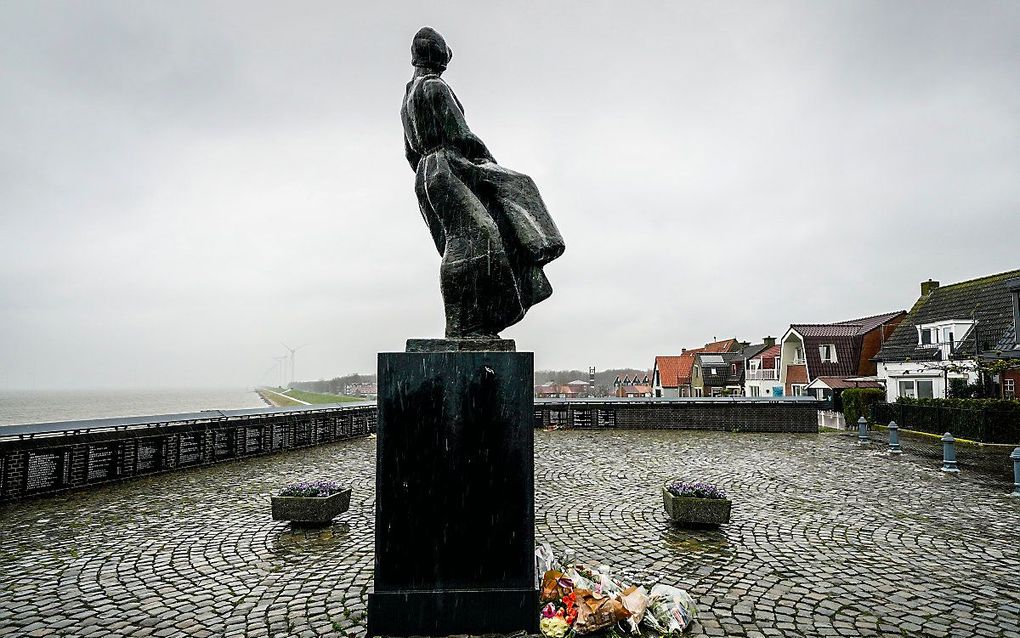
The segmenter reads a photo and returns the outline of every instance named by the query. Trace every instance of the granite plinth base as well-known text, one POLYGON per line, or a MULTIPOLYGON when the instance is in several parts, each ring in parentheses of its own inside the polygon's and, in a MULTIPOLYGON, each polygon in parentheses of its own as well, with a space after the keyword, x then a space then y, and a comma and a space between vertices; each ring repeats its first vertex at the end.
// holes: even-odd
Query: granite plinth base
POLYGON ((410 631, 417 636, 433 636, 509 634, 524 630, 535 634, 539 612, 539 592, 532 588, 516 590, 461 590, 376 592, 369 595, 368 608, 369 627, 367 636, 408 636, 410 631), (522 617, 525 613, 536 619, 522 626, 522 617))
POLYGON ((466 338, 464 339, 407 339, 406 344, 406 352, 454 352, 458 351, 467 352, 516 352, 515 340, 495 338, 489 339, 480 339, 466 338))
POLYGON ((368 602, 368 635, 395 636, 506 633, 537 630, 538 616, 534 553, 533 353, 503 352, 441 351, 431 352, 380 353, 378 369, 377 469, 375 585, 368 602))

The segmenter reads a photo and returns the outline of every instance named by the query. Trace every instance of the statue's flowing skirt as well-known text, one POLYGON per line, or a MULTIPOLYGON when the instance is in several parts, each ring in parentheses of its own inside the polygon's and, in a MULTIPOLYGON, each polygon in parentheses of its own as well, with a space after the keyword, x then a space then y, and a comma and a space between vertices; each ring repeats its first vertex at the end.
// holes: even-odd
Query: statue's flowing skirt
POLYGON ((422 211, 444 256, 441 268, 441 286, 448 313, 452 304, 460 305, 461 325, 456 328, 463 334, 494 334, 520 320, 528 308, 551 295, 551 286, 541 267, 563 253, 563 240, 550 216, 531 177, 507 169, 492 162, 473 163, 455 151, 444 148, 425 155, 418 165, 416 189, 422 211))

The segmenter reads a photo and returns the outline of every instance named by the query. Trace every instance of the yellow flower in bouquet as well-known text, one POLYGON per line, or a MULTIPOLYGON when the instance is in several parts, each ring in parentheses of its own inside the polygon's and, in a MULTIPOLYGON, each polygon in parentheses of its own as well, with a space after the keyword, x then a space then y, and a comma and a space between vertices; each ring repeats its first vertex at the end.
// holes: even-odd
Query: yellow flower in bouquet
POLYGON ((540 630, 542 634, 548 638, 563 638, 569 630, 570 626, 562 616, 554 616, 549 618, 543 618, 540 622, 540 630))

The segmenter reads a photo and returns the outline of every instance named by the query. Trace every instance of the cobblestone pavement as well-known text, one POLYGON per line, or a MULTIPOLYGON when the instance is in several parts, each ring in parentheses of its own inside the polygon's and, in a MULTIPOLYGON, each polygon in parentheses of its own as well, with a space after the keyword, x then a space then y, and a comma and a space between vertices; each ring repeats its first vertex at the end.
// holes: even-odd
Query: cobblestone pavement
MULTIPOLYGON (((560 432, 536 433, 537 537, 559 548, 574 547, 582 559, 616 565, 642 580, 681 585, 691 591, 701 607, 695 634, 738 636, 1020 636, 1020 500, 1008 497, 1008 486, 976 475, 945 476, 929 460, 890 459, 843 434, 775 435, 664 431, 560 432), (708 480, 725 486, 734 500, 733 521, 719 531, 686 532, 670 528, 662 509, 660 484, 671 475, 708 480)), ((0 636, 364 636, 366 596, 371 586, 374 439, 363 439, 280 455, 145 479, 97 490, 0 508, 0 636), (318 477, 349 481, 355 490, 350 511, 324 532, 297 532, 269 519, 269 494, 284 483, 318 477)))

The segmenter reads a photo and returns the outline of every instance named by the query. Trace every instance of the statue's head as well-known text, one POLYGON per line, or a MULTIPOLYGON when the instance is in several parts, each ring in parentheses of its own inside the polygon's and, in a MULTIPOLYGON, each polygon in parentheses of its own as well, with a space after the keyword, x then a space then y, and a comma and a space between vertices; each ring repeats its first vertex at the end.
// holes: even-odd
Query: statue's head
POLYGON ((453 55, 452 51, 447 45, 443 37, 435 30, 430 27, 423 27, 415 35, 411 46, 412 62, 413 66, 440 72, 444 71, 453 55))

